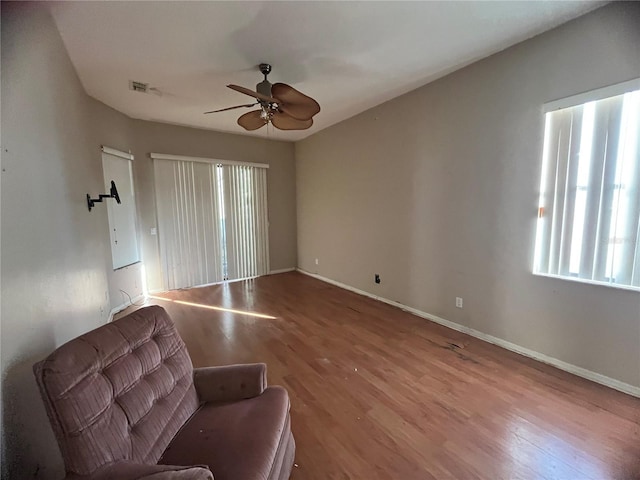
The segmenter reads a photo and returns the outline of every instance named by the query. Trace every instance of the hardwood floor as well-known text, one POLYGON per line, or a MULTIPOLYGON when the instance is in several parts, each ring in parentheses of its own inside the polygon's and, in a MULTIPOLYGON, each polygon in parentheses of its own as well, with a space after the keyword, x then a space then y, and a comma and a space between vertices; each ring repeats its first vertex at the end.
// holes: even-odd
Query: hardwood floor
POLYGON ((268 363, 269 383, 285 385, 291 396, 292 427, 298 445, 293 480, 330 479, 640 479, 640 400, 583 379, 417 317, 390 306, 293 272, 223 285, 169 292, 151 300, 169 310, 186 342, 195 366, 262 361, 268 363), (217 310, 210 307, 246 311, 274 317, 268 318, 217 310))

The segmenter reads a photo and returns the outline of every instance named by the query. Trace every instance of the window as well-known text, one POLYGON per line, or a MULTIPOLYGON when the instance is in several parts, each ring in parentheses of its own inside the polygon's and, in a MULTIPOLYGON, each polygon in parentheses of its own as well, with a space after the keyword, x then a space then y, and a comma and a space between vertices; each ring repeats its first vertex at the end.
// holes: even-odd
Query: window
POLYGON ((121 202, 120 204, 111 200, 106 202, 108 216, 113 266, 114 270, 136 263, 140 261, 139 254, 136 224, 136 210, 132 169, 133 155, 103 146, 102 160, 105 188, 108 193, 113 179, 115 182, 121 202))
POLYGON ((533 273, 607 284, 640 290, 640 80, 629 82, 550 104, 545 115, 545 127, 540 194, 533 273))
POLYGON ((155 186, 160 252, 163 273, 164 289, 176 289, 268 274, 269 269, 266 164, 255 164, 220 161, 170 155, 152 154, 154 161, 155 186))

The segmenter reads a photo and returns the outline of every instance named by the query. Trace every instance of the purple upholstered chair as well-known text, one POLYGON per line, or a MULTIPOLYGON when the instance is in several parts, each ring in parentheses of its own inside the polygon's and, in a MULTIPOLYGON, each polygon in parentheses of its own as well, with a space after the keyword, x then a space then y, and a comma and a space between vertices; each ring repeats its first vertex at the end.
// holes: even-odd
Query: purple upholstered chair
POLYGON ((61 346, 43 361, 33 367, 49 417, 60 447, 69 479, 165 480, 169 479, 192 480, 280 480, 289 478, 295 453, 295 443, 290 429, 289 400, 287 392, 282 387, 266 385, 266 367, 263 363, 194 369, 184 344, 166 310, 152 305, 87 333, 61 346))

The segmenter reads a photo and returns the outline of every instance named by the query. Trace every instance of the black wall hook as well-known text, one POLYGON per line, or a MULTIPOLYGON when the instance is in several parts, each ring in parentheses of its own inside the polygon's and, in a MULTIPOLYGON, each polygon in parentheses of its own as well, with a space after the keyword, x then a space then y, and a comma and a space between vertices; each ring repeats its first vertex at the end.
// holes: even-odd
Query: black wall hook
POLYGON ((86 195, 88 207, 88 210, 91 211, 95 204, 101 202, 106 198, 114 198, 119 205, 121 202, 115 183, 112 179, 111 183, 110 194, 99 194, 98 198, 92 199, 89 194, 86 195))

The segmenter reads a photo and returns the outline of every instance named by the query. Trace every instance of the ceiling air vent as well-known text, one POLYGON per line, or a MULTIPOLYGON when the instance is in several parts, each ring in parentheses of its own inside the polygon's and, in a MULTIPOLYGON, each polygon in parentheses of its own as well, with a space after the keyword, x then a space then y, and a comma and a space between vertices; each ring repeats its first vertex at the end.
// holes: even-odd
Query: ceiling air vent
POLYGON ((143 93, 147 93, 148 91, 148 84, 140 82, 134 81, 130 81, 130 90, 143 93))

